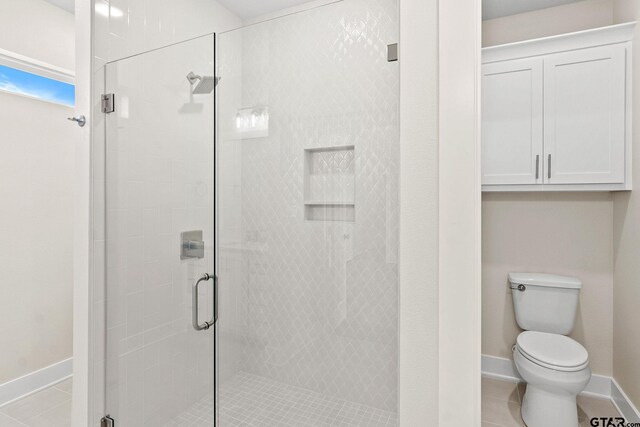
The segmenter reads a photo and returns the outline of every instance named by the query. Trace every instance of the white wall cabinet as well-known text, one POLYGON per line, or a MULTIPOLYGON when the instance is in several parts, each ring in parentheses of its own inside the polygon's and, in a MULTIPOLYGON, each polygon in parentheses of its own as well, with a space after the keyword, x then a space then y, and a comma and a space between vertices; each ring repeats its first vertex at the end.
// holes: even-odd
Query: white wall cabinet
POLYGON ((619 44, 567 52, 550 55, 544 59, 544 148, 547 172, 545 182, 551 184, 621 184, 625 182, 625 96, 626 46, 619 44))
POLYGON ((610 191, 631 189, 630 163, 631 159, 630 84, 630 40, 634 23, 566 35, 483 49, 482 90, 482 178, 483 191, 610 191))
POLYGON ((531 58, 487 64, 483 68, 482 88, 485 94, 482 104, 482 148, 483 184, 498 185, 536 184, 541 182, 540 163, 543 152, 543 61, 539 58, 531 58))

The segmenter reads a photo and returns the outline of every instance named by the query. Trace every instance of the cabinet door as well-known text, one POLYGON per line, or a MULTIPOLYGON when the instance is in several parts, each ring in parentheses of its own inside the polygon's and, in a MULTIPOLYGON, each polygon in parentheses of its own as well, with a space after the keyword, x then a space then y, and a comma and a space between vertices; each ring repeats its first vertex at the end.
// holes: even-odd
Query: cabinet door
POLYGON ((541 174, 543 126, 543 64, 541 58, 527 58, 483 65, 482 88, 482 185, 517 185, 543 183, 541 174))
POLYGON ((545 184, 580 184, 623 183, 625 176, 625 137, 626 49, 624 45, 612 45, 555 54, 545 57, 545 143, 545 184))

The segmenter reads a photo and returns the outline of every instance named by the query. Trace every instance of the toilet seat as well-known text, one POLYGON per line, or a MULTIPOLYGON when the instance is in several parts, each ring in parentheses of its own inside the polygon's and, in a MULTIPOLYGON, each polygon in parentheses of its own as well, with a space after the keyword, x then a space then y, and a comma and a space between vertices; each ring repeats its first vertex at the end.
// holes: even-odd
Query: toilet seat
POLYGON ((540 366, 557 371, 568 372, 575 372, 587 368, 588 364, 588 352, 581 344, 570 338, 562 335, 556 334, 533 331, 524 331, 517 338, 516 349, 528 360, 540 366))

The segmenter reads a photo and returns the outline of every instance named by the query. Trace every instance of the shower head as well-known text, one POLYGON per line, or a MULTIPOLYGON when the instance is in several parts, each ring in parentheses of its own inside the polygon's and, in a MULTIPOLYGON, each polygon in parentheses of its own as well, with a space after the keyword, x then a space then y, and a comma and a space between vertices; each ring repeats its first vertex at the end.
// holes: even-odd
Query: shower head
POLYGON ((193 94, 208 94, 212 92, 217 82, 215 77, 209 76, 202 76, 192 91, 193 94))
POLYGON ((208 76, 202 76, 196 75, 191 71, 187 76, 188 81, 192 84, 192 94, 208 94, 212 92, 214 88, 220 80, 220 77, 208 76))

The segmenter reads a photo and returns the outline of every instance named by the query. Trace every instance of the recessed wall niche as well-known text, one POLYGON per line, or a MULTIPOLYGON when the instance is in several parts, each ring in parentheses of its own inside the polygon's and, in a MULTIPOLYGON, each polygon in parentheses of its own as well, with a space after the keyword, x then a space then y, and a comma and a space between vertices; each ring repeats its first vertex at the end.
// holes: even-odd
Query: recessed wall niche
POLYGON ((353 222, 355 218, 355 157, 354 146, 341 146, 339 147, 326 147, 310 149, 305 149, 304 197, 305 211, 305 220, 312 221, 342 221, 353 222))

